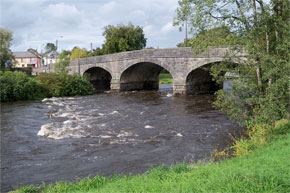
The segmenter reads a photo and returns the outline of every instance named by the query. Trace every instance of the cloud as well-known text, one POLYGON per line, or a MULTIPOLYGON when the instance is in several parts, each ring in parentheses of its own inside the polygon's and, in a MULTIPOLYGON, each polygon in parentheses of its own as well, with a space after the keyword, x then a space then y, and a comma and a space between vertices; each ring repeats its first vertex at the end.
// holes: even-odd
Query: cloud
POLYGON ((90 48, 91 41, 94 47, 100 47, 104 42, 104 38, 102 35, 105 26, 112 25, 122 24, 126 25, 130 22, 135 25, 142 26, 147 40, 147 47, 175 47, 176 44, 183 41, 183 33, 179 33, 177 28, 172 26, 172 21, 178 4, 176 0, 97 0, 86 0, 82 1, 78 0, 1 0, 1 6, 2 18, 1 26, 6 27, 14 32, 13 42, 12 50, 17 51, 25 50, 30 47, 37 48, 41 48, 43 44, 50 42, 54 43, 58 39, 60 49, 70 49, 76 46, 90 48))
POLYGON ((76 5, 68 5, 64 3, 61 3, 57 4, 51 4, 46 7, 44 11, 45 14, 50 18, 52 18, 58 20, 62 20, 65 18, 69 18, 74 19, 78 17, 80 17, 80 13, 76 7, 74 6, 76 5))
POLYGON ((174 28, 172 22, 169 22, 163 26, 161 30, 163 32, 167 33, 176 29, 174 28))

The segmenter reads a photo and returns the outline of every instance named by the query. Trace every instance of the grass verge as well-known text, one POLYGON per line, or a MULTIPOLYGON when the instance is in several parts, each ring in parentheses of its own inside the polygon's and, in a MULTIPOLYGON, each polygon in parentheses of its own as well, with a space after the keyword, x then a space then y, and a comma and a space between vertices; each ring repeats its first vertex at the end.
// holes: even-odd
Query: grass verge
POLYGON ((170 73, 160 73, 159 78, 159 84, 172 84, 173 83, 173 79, 170 73))
POLYGON ((171 167, 161 166, 150 170, 144 174, 132 176, 116 176, 109 178, 97 176, 83 179, 78 182, 58 182, 54 185, 47 185, 43 184, 43 187, 28 186, 17 189, 13 192, 49 192, 53 193, 60 192, 134 192, 290 192, 290 135, 288 131, 287 134, 276 135, 271 142, 260 147, 252 151, 251 154, 242 156, 219 162, 211 162, 206 164, 201 162, 194 164, 183 164, 171 167))

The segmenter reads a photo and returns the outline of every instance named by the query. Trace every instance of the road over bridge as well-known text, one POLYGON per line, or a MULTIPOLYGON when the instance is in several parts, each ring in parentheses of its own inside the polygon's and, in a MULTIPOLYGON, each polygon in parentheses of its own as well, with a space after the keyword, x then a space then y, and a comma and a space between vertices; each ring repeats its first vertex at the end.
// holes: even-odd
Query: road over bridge
MULTIPOLYGON (((89 74, 90 80, 97 89, 107 89, 124 91, 127 90, 143 90, 158 89, 159 82, 158 79, 159 73, 164 69, 168 71, 172 76, 174 80, 173 86, 174 94, 197 94, 213 92, 220 87, 213 82, 208 70, 211 65, 217 65, 223 60, 225 55, 230 52, 230 47, 208 47, 206 51, 198 55, 193 55, 192 50, 187 48, 148 49, 126 52, 107 55, 82 58, 71 61, 68 67, 71 74, 77 74, 84 75, 85 73, 89 74)), ((35 71, 37 73, 45 71, 53 71, 53 67, 46 67, 45 69, 41 68, 35 71)), ((235 55, 242 58, 246 54, 239 53, 235 53, 235 55)))

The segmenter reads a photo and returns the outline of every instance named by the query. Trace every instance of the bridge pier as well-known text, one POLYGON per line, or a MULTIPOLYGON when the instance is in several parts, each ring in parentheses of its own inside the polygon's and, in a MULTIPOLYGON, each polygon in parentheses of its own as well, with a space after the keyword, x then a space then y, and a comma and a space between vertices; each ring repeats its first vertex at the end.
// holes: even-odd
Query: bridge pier
POLYGON ((111 90, 116 91, 120 91, 121 89, 121 85, 120 80, 115 80, 117 79, 113 80, 112 78, 111 83, 111 90))
POLYGON ((176 95, 183 95, 187 93, 187 88, 185 84, 173 84, 173 94, 176 95))

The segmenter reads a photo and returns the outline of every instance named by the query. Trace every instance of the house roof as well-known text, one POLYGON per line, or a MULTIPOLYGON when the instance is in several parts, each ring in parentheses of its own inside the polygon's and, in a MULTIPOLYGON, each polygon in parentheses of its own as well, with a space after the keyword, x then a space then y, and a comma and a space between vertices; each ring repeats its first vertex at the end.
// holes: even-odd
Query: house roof
POLYGON ((48 58, 57 58, 58 54, 56 51, 52 51, 50 52, 49 52, 44 55, 43 56, 43 57, 48 58))
POLYGON ((30 52, 26 51, 22 52, 13 52, 13 54, 15 57, 16 58, 34 58, 38 57, 36 56, 30 52))

